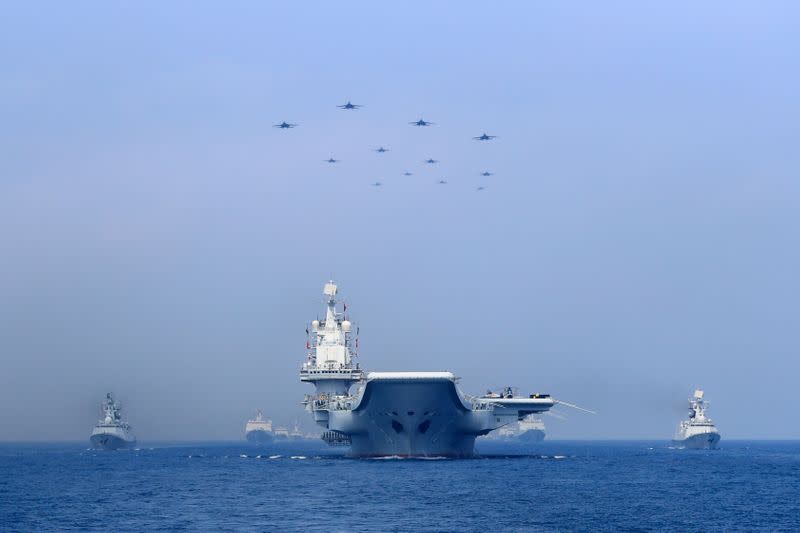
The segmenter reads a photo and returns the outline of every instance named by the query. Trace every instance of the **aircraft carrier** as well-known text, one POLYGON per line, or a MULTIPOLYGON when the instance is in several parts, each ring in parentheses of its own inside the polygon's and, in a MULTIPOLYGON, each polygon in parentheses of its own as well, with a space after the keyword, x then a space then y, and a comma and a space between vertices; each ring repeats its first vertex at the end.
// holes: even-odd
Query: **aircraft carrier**
POLYGON ((424 456, 467 457, 475 455, 475 439, 531 415, 549 410, 557 402, 545 393, 526 396, 511 394, 489 394, 482 396, 471 396, 458 389, 456 376, 450 372, 365 372, 353 361, 358 349, 358 333, 346 316, 346 306, 341 313, 337 308, 337 285, 331 281, 324 286, 323 292, 327 308, 324 320, 314 320, 307 329, 306 358, 300 369, 300 381, 316 386, 315 394, 307 395, 303 403, 318 424, 324 428, 323 437, 330 445, 349 445, 352 456, 424 456))
POLYGON ((130 425, 123 421, 121 415, 121 406, 114 401, 111 393, 107 393, 106 398, 102 406, 104 416, 93 429, 90 440, 93 446, 98 449, 113 450, 134 446, 136 441, 130 425))

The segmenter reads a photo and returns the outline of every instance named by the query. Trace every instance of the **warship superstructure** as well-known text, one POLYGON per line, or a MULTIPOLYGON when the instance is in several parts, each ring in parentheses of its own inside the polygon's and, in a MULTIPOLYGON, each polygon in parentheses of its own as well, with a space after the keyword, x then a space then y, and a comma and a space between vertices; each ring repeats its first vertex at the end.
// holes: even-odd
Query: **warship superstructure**
POLYGON ((131 426, 122 420, 121 411, 121 406, 114 401, 111 393, 107 393, 106 398, 102 405, 102 409, 104 416, 93 429, 90 439, 93 446, 98 449, 111 450, 133 446, 137 443, 132 431, 131 426))
POLYGON ((316 392, 305 397, 304 404, 317 423, 324 428, 323 439, 333 445, 349 445, 351 456, 473 456, 476 438, 528 416, 548 410, 557 402, 546 394, 517 395, 513 394, 489 394, 482 396, 469 396, 459 389, 455 375, 450 372, 365 372, 353 361, 358 349, 358 333, 346 316, 346 306, 339 312, 336 298, 338 291, 336 283, 328 282, 323 291, 327 308, 325 318, 311 322, 308 334, 306 359, 300 370, 300 380, 315 385, 316 392))
POLYGON ((708 403, 704 399, 704 391, 699 389, 694 392, 693 397, 689 399, 689 418, 680 422, 673 440, 673 444, 679 447, 693 449, 715 449, 720 439, 720 434, 712 420, 705 413, 708 403))
POLYGON ((258 443, 266 443, 271 442, 273 437, 272 430, 272 421, 264 418, 261 410, 258 410, 255 418, 248 420, 245 427, 245 437, 249 442, 258 443))

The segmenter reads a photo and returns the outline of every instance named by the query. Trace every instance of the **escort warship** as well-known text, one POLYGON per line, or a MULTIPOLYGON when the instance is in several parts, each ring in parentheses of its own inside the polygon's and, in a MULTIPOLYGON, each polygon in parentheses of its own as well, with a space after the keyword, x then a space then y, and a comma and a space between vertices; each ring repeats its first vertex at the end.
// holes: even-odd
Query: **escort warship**
POLYGON ((351 456, 428 456, 467 457, 475 455, 475 439, 531 415, 547 411, 558 402, 546 394, 517 395, 512 393, 471 396, 458 389, 456 376, 450 372, 364 372, 352 358, 357 357, 358 343, 357 332, 344 312, 337 311, 337 284, 328 282, 323 291, 327 306, 325 319, 313 321, 307 329, 306 358, 300 369, 300 381, 316 386, 315 394, 307 395, 303 403, 318 424, 324 428, 322 439, 332 445, 349 446, 351 456))
POLYGON ((104 416, 93 429, 90 440, 94 448, 108 450, 113 450, 121 448, 130 447, 136 445, 136 440, 132 432, 130 425, 123 421, 121 415, 121 406, 114 401, 111 393, 107 393, 106 398, 102 406, 104 416))
POLYGON ((708 404, 704 399, 704 391, 699 389, 694 391, 694 396, 689 399, 689 418, 680 422, 673 440, 673 444, 677 447, 692 449, 715 449, 721 437, 713 421, 705 415, 706 408, 708 404))
POLYGON ((258 444, 268 443, 272 441, 273 437, 272 430, 272 422, 268 419, 264 419, 262 412, 258 410, 255 418, 247 421, 245 428, 245 436, 247 441, 258 444))

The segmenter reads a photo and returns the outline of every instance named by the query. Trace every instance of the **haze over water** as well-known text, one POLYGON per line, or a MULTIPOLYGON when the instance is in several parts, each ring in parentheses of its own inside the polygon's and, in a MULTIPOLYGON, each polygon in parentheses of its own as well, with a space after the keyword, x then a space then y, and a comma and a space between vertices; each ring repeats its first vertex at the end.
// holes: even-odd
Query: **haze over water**
POLYGON ((0 327, 0 440, 85 440, 99 415, 97 405, 108 390, 121 400, 140 440, 241 438, 244 421, 259 407, 278 423, 312 424, 298 404, 311 388, 298 383, 297 370, 304 356, 305 324, 322 311, 321 285, 334 277, 360 330, 361 365, 372 370, 452 370, 469 393, 510 384, 596 409, 597 417, 564 411, 569 420, 547 419, 549 438, 669 438, 694 387, 704 387, 723 439, 800 438, 797 394, 800 272, 797 125, 800 121, 796 2, 734 2, 600 5, 459 3, 457 10, 440 4, 228 5, 194 2, 162 4, 18 4, 6 6, 0 26, 0 327), (354 112, 335 108, 349 99, 366 107, 354 112), (420 117, 437 123, 426 129, 407 125, 420 117), (499 136, 489 144, 470 139, 483 132, 499 136), (270 127, 283 120, 300 125, 288 131, 270 127))

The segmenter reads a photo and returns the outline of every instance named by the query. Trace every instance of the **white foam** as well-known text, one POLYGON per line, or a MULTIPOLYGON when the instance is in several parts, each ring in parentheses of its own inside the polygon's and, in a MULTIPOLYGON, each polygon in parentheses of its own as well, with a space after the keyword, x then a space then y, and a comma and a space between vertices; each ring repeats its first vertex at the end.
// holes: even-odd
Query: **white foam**
POLYGON ((282 457, 282 455, 273 455, 269 456, 269 459, 277 459, 282 457))
POLYGON ((294 459, 302 460, 308 458, 305 456, 292 456, 289 458, 294 459))

